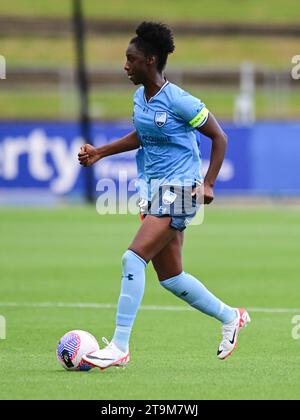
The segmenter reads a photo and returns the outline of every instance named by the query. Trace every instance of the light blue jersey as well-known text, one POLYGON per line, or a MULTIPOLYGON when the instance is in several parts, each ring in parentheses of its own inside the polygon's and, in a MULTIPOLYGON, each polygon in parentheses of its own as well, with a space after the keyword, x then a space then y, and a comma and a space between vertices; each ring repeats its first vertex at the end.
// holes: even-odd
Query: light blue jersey
POLYGON ((202 179, 201 170, 201 162, 196 137, 195 129, 203 125, 207 120, 209 112, 203 103, 177 86, 166 81, 158 93, 147 102, 144 93, 144 87, 139 87, 134 96, 134 105, 133 122, 142 145, 143 153, 138 152, 138 170, 140 177, 144 177, 148 184, 154 180, 158 180, 159 184, 192 185, 197 180, 202 179), (139 162, 143 157, 143 172, 139 162))

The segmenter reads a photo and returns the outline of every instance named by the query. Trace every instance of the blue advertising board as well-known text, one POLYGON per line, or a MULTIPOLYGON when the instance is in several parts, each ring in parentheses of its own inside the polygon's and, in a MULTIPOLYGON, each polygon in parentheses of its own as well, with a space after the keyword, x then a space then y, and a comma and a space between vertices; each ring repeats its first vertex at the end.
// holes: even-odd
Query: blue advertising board
MULTIPOLYGON (((78 164, 77 154, 82 143, 78 125, 72 122, 0 122, 0 195, 15 191, 39 191, 57 197, 75 194, 79 196, 84 194, 84 169, 78 164)), ((256 192, 266 194, 300 194, 300 179, 298 166, 300 161, 300 122, 288 123, 265 122, 256 124, 250 127, 241 127, 228 123, 222 125, 229 138, 228 149, 216 186, 219 193, 234 194, 252 194, 256 192)), ((136 178, 135 151, 106 158, 94 167, 95 185, 97 180, 105 178, 119 180, 120 172, 126 173, 129 180, 136 178)), ((92 131, 94 144, 98 146, 119 138, 133 129, 129 122, 120 122, 102 123, 93 124, 92 131)), ((200 141, 204 172, 208 166, 210 153, 211 141, 200 135, 200 141)))
POLYGON ((275 123, 260 123, 255 125, 254 130, 253 142, 251 144, 251 151, 250 160, 253 168, 251 185, 254 190, 262 193, 266 193, 274 195, 278 194, 293 195, 300 195, 300 123, 292 122, 283 124, 274 122, 275 123))

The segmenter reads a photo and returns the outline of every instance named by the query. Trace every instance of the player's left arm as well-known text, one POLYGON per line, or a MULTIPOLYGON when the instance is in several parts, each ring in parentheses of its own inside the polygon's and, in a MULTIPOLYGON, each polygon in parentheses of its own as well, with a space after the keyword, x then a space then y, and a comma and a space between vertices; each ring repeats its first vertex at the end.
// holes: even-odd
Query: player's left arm
POLYGON ((212 202, 214 198, 213 186, 214 186, 216 180, 222 165, 225 156, 227 144, 227 136, 221 128, 213 114, 209 113, 207 121, 200 127, 196 129, 201 133, 208 137, 212 140, 212 145, 209 168, 206 175, 204 179, 204 204, 208 204, 212 202))

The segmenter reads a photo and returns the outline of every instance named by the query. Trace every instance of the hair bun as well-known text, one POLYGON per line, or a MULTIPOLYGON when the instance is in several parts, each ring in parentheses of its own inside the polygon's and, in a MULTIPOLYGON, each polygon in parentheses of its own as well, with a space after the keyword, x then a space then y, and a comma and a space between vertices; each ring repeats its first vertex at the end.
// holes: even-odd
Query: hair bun
POLYGON ((173 39, 173 35, 171 29, 167 25, 160 23, 147 22, 143 22, 137 27, 136 32, 137 36, 143 41, 147 43, 152 45, 157 50, 167 54, 174 52, 175 47, 173 39))

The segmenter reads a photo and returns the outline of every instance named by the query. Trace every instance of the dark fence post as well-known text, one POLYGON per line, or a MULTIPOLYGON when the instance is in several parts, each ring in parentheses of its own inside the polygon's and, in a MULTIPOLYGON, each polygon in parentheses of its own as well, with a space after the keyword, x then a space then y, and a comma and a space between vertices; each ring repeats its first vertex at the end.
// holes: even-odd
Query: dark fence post
MULTIPOLYGON (((81 0, 73 0, 73 13, 74 33, 76 49, 76 78, 80 101, 80 105, 79 122, 81 135, 85 143, 93 144, 91 132, 91 123, 89 113, 89 87, 86 68, 85 57, 85 31, 81 0)), ((93 192, 94 180, 92 167, 85 168, 85 197, 87 202, 92 203, 94 197, 93 192)))

